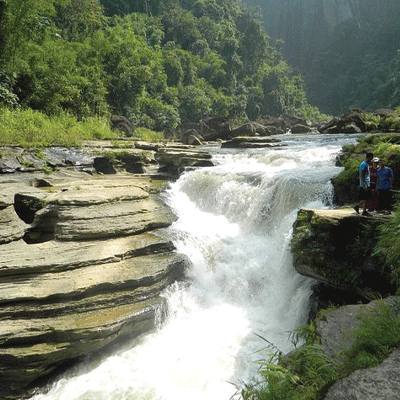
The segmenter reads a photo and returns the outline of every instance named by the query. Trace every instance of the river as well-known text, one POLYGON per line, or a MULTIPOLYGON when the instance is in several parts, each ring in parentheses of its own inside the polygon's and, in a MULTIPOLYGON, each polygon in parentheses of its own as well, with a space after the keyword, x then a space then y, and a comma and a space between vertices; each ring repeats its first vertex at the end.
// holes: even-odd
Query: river
POLYGON ((213 153, 215 166, 187 172, 165 192, 165 200, 176 212, 178 219, 171 227, 160 233, 173 240, 179 252, 187 254, 193 264, 187 272, 187 282, 172 285, 163 294, 167 305, 156 331, 137 340, 124 350, 98 361, 80 365, 69 371, 53 384, 47 393, 34 395, 33 400, 228 400, 238 394, 244 382, 249 382, 256 373, 258 360, 268 358, 269 351, 266 340, 285 354, 293 348, 289 333, 306 322, 309 310, 309 302, 313 281, 297 274, 293 268, 289 245, 294 221, 300 207, 326 208, 332 206, 334 190, 329 180, 342 170, 335 166, 335 159, 343 144, 356 142, 355 136, 336 135, 306 136, 286 135, 281 137, 283 146, 276 149, 234 150, 210 146, 205 149, 213 153))

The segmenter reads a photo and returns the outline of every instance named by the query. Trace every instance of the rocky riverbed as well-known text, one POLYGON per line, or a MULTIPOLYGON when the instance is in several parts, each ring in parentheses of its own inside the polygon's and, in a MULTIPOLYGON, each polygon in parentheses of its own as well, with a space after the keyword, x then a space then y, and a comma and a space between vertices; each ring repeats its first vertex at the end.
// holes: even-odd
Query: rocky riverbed
POLYGON ((159 196, 163 188, 185 168, 211 164, 209 154, 189 146, 171 146, 122 141, 124 149, 106 142, 85 143, 82 149, 51 148, 39 155, 20 148, 1 148, 0 169, 0 321, 0 399, 12 399, 27 396, 61 370, 89 356, 118 345, 128 338, 136 337, 154 328, 156 311, 163 304, 159 293, 174 281, 182 279, 189 260, 176 252, 173 244, 160 233, 160 229, 169 226, 176 218, 159 196))
MULTIPOLYGON (((161 291, 175 281, 183 279, 190 261, 176 251, 173 244, 162 234, 162 229, 172 224, 176 217, 162 201, 162 189, 185 169, 212 165, 211 154, 193 146, 173 144, 153 144, 123 139, 119 142, 87 142, 79 149, 50 148, 39 155, 17 147, 0 149, 0 320, 0 398, 6 400, 27 397, 61 371, 87 357, 116 348, 126 341, 152 330, 155 324, 156 310, 162 309, 161 291)), ((349 345, 344 334, 356 328, 360 322, 357 316, 374 309, 374 298, 390 295, 392 289, 386 272, 379 269, 370 250, 366 251, 361 261, 352 247, 362 231, 368 230, 373 236, 386 217, 366 218, 357 215, 350 207, 337 210, 300 210, 294 229, 292 247, 295 267, 299 273, 314 278, 316 282, 314 311, 329 303, 328 293, 346 305, 328 313, 315 321, 318 335, 328 354, 334 356, 349 345)), ((385 382, 387 368, 397 374, 399 353, 394 352, 386 362, 372 371, 358 372, 363 379, 351 376, 333 386, 326 398, 345 399, 348 393, 367 393, 365 398, 376 398, 376 388, 387 386, 388 399, 400 389, 395 381, 385 382)), ((387 303, 398 313, 398 297, 388 297, 387 303)), ((256 145, 279 146, 279 142, 267 140, 256 145)))

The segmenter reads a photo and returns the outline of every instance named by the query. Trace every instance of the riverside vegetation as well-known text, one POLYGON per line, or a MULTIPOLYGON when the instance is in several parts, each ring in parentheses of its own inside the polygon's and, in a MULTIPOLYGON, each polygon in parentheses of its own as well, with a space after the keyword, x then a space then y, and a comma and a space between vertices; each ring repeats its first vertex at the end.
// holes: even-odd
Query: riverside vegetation
MULTIPOLYGON (((294 72, 282 57, 278 47, 272 45, 262 28, 260 15, 244 7, 240 1, 232 0, 117 1, 97 0, 7 0, 0 3, 0 144, 35 148, 38 154, 45 147, 55 144, 66 146, 79 146, 81 139, 114 139, 117 133, 110 129, 109 118, 112 113, 124 114, 135 124, 135 137, 162 140, 163 134, 183 123, 198 122, 205 115, 220 115, 236 121, 261 119, 269 115, 291 113, 316 120, 326 118, 307 102, 302 77, 294 72)), ((303 343, 297 355, 286 362, 278 350, 274 349, 272 358, 260 363, 260 383, 247 385, 241 394, 244 399, 319 399, 332 383, 356 369, 370 367, 382 361, 392 349, 400 345, 399 318, 383 303, 377 312, 363 320, 355 334, 355 342, 340 364, 335 363, 323 353, 313 323, 291 335, 296 342, 303 343)), ((395 170, 396 178, 400 176, 399 136, 392 134, 367 136, 356 146, 349 146, 338 161, 345 169, 333 182, 342 202, 353 200, 359 159, 370 149, 395 170)), ((400 287, 400 263, 398 257, 400 238, 400 210, 397 204, 395 216, 382 226, 375 250, 385 268, 391 271, 394 283, 400 287)), ((392 119, 385 119, 385 130, 399 129, 398 108, 392 119)), ((398 81, 395 69, 385 86, 398 81)), ((372 122, 379 126, 379 117, 371 117, 372 122)), ((342 93, 342 85, 332 88, 342 93)), ((393 64, 398 68, 398 59, 393 58, 393 64)), ((396 179, 394 189, 399 190, 399 183, 396 179)))
MULTIPOLYGON (((316 331, 314 322, 291 334, 292 341, 300 347, 296 355, 287 359, 276 349, 272 347, 272 356, 260 362, 259 382, 246 384, 241 396, 246 400, 271 399, 320 399, 332 384, 352 372, 361 368, 370 368, 382 362, 392 350, 400 345, 400 336, 399 331, 400 317, 386 304, 382 303, 373 314, 363 317, 359 328, 352 333, 354 343, 350 350, 343 351, 343 358, 339 364, 325 354, 320 344, 320 339, 316 331)), ((351 189, 356 185, 358 164, 367 151, 372 151, 384 159, 396 172, 400 167, 400 135, 393 134, 370 134, 360 139, 357 145, 345 146, 338 158, 338 164, 344 166, 343 172, 333 180, 338 196, 338 203, 347 203, 341 194, 346 192, 343 187, 351 189)), ((400 223, 400 205, 396 205, 394 216, 382 225, 375 250, 383 266, 389 270, 396 287, 400 287, 400 264, 397 256, 399 248, 400 234, 398 227, 400 223)), ((40 115, 39 121, 44 115, 27 110, 18 115, 22 118, 23 113, 31 116, 33 120, 40 115)), ((24 138, 27 132, 33 133, 29 129, 19 136, 21 143, 29 143, 24 138)), ((117 134, 107 128, 104 132, 104 137, 117 134)), ((319 313, 318 318, 324 318, 324 310, 319 313)), ((395 180, 395 191, 399 186, 399 181, 395 180)), ((96 139, 102 138, 96 134, 90 137, 96 139)), ((79 126, 79 122, 72 119, 73 123, 79 126)), ((58 121, 57 117, 48 121, 58 121)), ((88 134, 86 131, 84 138, 89 138, 88 134)), ((75 141, 80 136, 73 136, 75 141)), ((64 143, 73 143, 68 140, 64 143)), ((120 143, 115 139, 114 143, 120 143)))
POLYGON ((319 117, 319 111, 307 103, 302 80, 285 61, 276 47, 271 44, 261 24, 261 17, 237 0, 168 1, 164 0, 130 1, 84 0, 9 0, 0 2, 0 104, 10 108, 15 107, 31 108, 52 116, 68 113, 80 120, 96 116, 109 118, 110 113, 127 116, 136 125, 159 131, 174 128, 180 123, 197 122, 205 115, 216 115, 237 119, 249 118, 253 120, 265 116, 297 111, 305 115, 319 117))
MULTIPOLYGON (((267 346, 270 356, 265 360, 260 362, 259 379, 256 383, 247 384, 241 394, 245 400, 269 400, 282 399, 315 400, 324 398, 328 389, 336 382, 357 370, 375 367, 386 359, 392 351, 400 346, 400 316, 396 308, 391 307, 382 300, 378 300, 376 308, 371 312, 359 317, 360 323, 356 329, 346 333, 352 340, 351 347, 341 351, 341 358, 337 360, 327 355, 321 344, 321 338, 316 331, 315 319, 324 320, 326 314, 339 306, 334 304, 327 309, 320 310, 316 318, 307 325, 290 334, 294 344, 299 348, 291 355, 285 356, 269 342, 267 346)), ((342 205, 353 202, 356 198, 358 167, 366 152, 372 151, 375 155, 385 160, 398 173, 394 183, 395 199, 394 216, 380 225, 378 235, 375 239, 372 252, 379 265, 390 275, 393 288, 393 295, 400 295, 400 261, 398 256, 400 249, 400 203, 398 199, 400 164, 400 134, 373 134, 361 138, 356 145, 344 146, 337 163, 345 168, 332 182, 338 194, 337 202, 342 205)))

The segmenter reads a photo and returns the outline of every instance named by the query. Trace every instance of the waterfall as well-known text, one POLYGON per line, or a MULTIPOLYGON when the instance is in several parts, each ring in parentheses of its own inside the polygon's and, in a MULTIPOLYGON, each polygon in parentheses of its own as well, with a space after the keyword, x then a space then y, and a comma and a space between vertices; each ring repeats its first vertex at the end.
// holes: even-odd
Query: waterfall
POLYGON ((299 275, 294 271, 289 247, 293 224, 299 207, 325 208, 332 205, 333 190, 329 180, 341 171, 335 164, 335 158, 344 143, 354 142, 349 136, 283 136, 283 147, 276 149, 241 150, 226 150, 215 147, 208 148, 214 155, 215 166, 187 172, 165 192, 165 200, 178 216, 177 221, 162 234, 173 240, 179 252, 187 254, 193 263, 187 274, 187 282, 171 285, 163 294, 166 301, 165 317, 156 331, 147 335, 128 348, 97 363, 78 366, 59 379, 46 394, 37 394, 35 400, 229 400, 243 383, 249 381, 257 369, 256 361, 269 356, 262 336, 285 353, 294 347, 288 339, 288 333, 306 322, 312 281, 299 275))

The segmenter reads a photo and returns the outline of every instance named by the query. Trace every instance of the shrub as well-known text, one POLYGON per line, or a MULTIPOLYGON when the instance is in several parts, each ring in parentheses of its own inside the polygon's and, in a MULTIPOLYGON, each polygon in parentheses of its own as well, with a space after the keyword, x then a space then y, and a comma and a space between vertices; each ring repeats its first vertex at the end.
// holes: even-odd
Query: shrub
POLYGON ((140 127, 135 129, 134 134, 135 138, 137 138, 150 142, 156 142, 161 141, 165 139, 163 132, 158 132, 151 130, 147 128, 140 127))
POLYGON ((376 253, 382 256, 385 261, 385 267, 389 269, 393 281, 397 287, 400 287, 400 259, 398 255, 400 254, 400 203, 397 203, 395 207, 395 212, 392 218, 391 218, 384 224, 380 228, 380 233, 376 247, 376 253))
POLYGON ((17 109, 11 110, 7 108, 0 108, 0 145, 19 145, 23 147, 47 147, 52 145, 75 146, 80 146, 80 139, 101 139, 114 137, 115 133, 111 131, 108 121, 103 118, 92 117, 79 121, 73 116, 69 114, 63 114, 51 117, 40 112, 29 109, 17 109))
POLYGON ((342 361, 333 361, 325 353, 322 346, 318 342, 318 338, 313 329, 312 324, 299 330, 306 343, 296 351, 284 357, 275 347, 273 353, 268 360, 259 362, 260 367, 259 374, 260 378, 257 382, 245 385, 242 391, 243 400, 285 400, 289 399, 298 400, 317 400, 323 398, 326 391, 335 381, 344 377, 358 369, 374 367, 387 358, 391 351, 400 345, 400 316, 396 314, 393 307, 381 302, 369 313, 360 317, 361 323, 357 329, 348 333, 353 339, 353 344, 351 348, 342 352, 342 361))
POLYGON ((350 373, 358 369, 374 367, 386 359, 394 348, 398 347, 400 343, 400 316, 396 314, 392 308, 382 302, 376 308, 373 312, 365 316, 360 317, 361 321, 360 326, 350 335, 356 340, 350 350, 343 352, 346 357, 346 361, 343 367, 343 374, 350 373))

